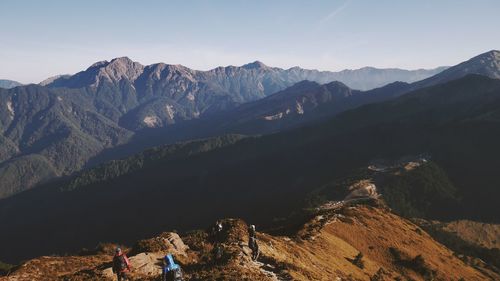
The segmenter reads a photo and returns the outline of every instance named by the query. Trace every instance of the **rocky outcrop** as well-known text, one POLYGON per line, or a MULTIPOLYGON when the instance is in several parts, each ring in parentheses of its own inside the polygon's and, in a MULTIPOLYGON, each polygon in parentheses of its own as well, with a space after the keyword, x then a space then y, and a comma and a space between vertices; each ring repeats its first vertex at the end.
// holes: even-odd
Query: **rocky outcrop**
POLYGON ((189 248, 183 241, 177 233, 171 232, 165 232, 157 237, 145 240, 139 241, 132 250, 132 254, 143 252, 162 252, 165 254, 170 253, 176 256, 182 256, 187 257, 189 248))
MULTIPOLYGON (((183 241, 177 233, 171 232, 165 232, 158 236, 153 238, 139 241, 131 251, 129 254, 132 271, 131 273, 135 278, 139 277, 143 278, 152 277, 160 276, 163 263, 163 259, 166 254, 172 254, 178 261, 187 262, 191 261, 189 253, 190 249, 183 241)), ((113 279, 114 275, 111 267, 103 269, 101 274, 104 278, 113 279)))
MULTIPOLYGON (((131 257, 129 259, 131 266, 132 271, 131 275, 135 277, 157 277, 161 274, 162 266, 162 262, 164 255, 163 253, 157 252, 152 253, 144 252, 131 257)), ((101 276, 106 279, 111 280, 116 278, 110 266, 102 271, 101 276)))

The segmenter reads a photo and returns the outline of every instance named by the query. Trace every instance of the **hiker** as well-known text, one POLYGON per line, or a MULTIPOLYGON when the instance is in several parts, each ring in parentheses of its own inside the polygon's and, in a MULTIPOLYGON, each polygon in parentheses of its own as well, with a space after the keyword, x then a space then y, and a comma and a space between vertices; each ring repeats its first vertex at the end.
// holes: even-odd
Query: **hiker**
POLYGON ((252 260, 256 261, 258 259, 259 255, 259 246, 258 246, 256 237, 250 237, 249 240, 249 247, 252 251, 252 260))
POLYGON ((182 281, 182 272, 181 267, 177 264, 175 262, 173 258, 172 254, 169 254, 164 257, 164 265, 162 273, 162 281, 182 281))
POLYGON ((212 232, 213 238, 215 243, 221 243, 223 239, 222 238, 222 234, 223 226, 221 222, 219 221, 217 221, 212 230, 212 232))
POLYGON ((249 247, 252 251, 252 258, 253 260, 257 260, 259 255, 259 248, 257 242, 256 234, 256 230, 255 225, 250 225, 248 229, 249 239, 249 247))
POLYGON ((222 243, 216 243, 212 251, 213 259, 213 263, 216 264, 220 264, 223 262, 224 250, 222 243))
POLYGON ((217 264, 221 262, 223 254, 223 246, 222 244, 224 239, 223 234, 223 225, 221 221, 217 220, 215 224, 213 226, 211 230, 211 234, 213 243, 213 248, 212 252, 213 258, 214 263, 217 264))
POLYGON ((256 230, 255 225, 250 225, 248 229, 248 231, 249 237, 253 237, 256 238, 256 230))
POLYGON ((122 252, 121 248, 117 247, 115 251, 115 255, 113 258, 113 264, 112 269, 113 271, 117 276, 118 281, 130 280, 127 275, 127 272, 131 271, 130 270, 130 263, 126 255, 122 252))

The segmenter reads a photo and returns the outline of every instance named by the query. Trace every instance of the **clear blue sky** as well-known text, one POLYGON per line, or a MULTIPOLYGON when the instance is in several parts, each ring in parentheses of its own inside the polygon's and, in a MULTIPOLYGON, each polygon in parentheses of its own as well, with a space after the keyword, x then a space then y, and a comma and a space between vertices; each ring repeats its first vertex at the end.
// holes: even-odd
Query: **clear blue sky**
POLYGON ((195 69, 208 69, 221 65, 238 65, 257 60, 273 66, 285 67, 298 66, 323 70, 337 70, 367 66, 410 68, 428 68, 444 65, 452 65, 478 54, 493 49, 500 49, 500 1, 496 0, 318 0, 216 0, 142 1, 110 0, 0 0, 0 79, 11 79, 26 83, 37 82, 55 74, 73 73, 86 68, 94 62, 121 56, 127 56, 144 64, 159 62, 182 64, 195 69))

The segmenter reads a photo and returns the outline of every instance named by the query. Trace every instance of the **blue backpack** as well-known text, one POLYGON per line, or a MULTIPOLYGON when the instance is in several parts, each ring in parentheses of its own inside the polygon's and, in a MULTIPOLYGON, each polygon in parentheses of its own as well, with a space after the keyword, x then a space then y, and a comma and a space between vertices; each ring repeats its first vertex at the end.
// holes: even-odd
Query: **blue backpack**
POLYGON ((182 271, 179 265, 175 263, 172 254, 169 254, 164 257, 165 265, 163 269, 163 280, 166 281, 182 281, 182 271))

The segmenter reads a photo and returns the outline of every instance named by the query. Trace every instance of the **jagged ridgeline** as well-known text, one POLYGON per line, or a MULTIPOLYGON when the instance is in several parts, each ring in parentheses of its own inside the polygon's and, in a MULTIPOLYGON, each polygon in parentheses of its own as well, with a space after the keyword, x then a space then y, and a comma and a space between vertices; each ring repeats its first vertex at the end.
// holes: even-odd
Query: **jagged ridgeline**
POLYGON ((0 174, 0 198, 7 197, 58 177, 70 175, 84 168, 88 168, 112 159, 120 159, 156 145, 231 133, 238 134, 268 134, 319 122, 342 112, 365 104, 392 99, 416 89, 460 78, 469 73, 475 73, 495 78, 499 77, 498 64, 500 54, 496 51, 492 51, 441 72, 442 68, 429 71, 402 71, 393 69, 381 70, 367 68, 336 73, 307 70, 296 67, 289 69, 275 68, 256 62, 239 67, 229 66, 206 71, 197 71, 178 65, 156 64, 145 66, 124 57, 97 63, 85 70, 74 75, 63 75, 46 80, 39 85, 26 85, 7 90, 0 88, 0 174), (434 75, 430 78, 414 83, 395 82, 380 88, 364 91, 354 89, 367 89, 397 80, 410 82, 434 75), (355 81, 371 81, 371 87, 357 87, 355 81))
MULTIPOLYGON (((240 104, 261 99, 303 80, 310 80, 322 83, 341 80, 353 86, 359 86, 359 80, 352 78, 360 75, 372 77, 371 82, 360 88, 372 88, 395 80, 414 81, 433 75, 443 69, 413 71, 368 69, 338 73, 302 69, 298 67, 286 70, 267 66, 258 61, 239 67, 221 67, 208 71, 197 71, 178 65, 156 64, 145 66, 124 57, 108 61, 99 62, 74 75, 62 75, 48 79, 37 85, 27 85, 8 90, 0 88, 0 183, 0 198, 6 197, 58 176, 66 176, 84 167, 112 159, 124 157, 154 145, 229 132, 227 128, 235 128, 234 124, 226 124, 222 127, 218 127, 219 120, 193 127, 181 129, 176 126, 187 121, 203 120, 209 116, 234 109, 240 104), (143 131, 156 128, 169 128, 152 135, 143 131), (109 150, 130 143, 125 149, 109 150)), ((248 114, 234 113, 230 116, 223 116, 222 120, 236 120, 243 117, 248 118, 248 114)), ((19 85, 4 80, 0 87, 10 88, 19 85)), ((246 130, 262 134, 259 129, 246 130)), ((252 114, 250 118, 262 118, 252 114)), ((279 110, 271 109, 272 114, 279 110)))

